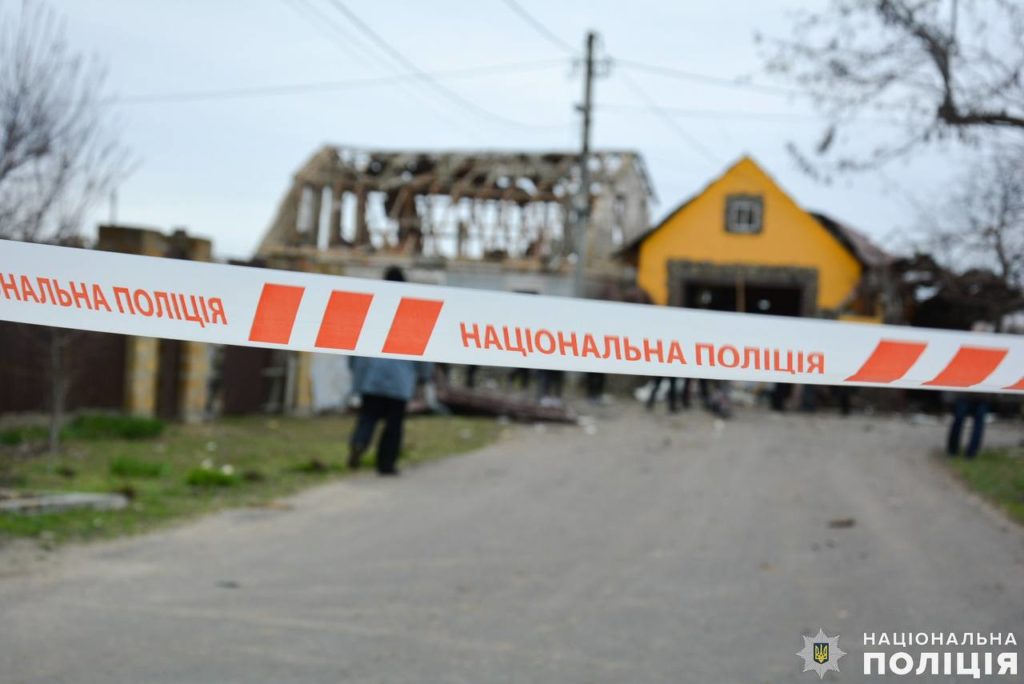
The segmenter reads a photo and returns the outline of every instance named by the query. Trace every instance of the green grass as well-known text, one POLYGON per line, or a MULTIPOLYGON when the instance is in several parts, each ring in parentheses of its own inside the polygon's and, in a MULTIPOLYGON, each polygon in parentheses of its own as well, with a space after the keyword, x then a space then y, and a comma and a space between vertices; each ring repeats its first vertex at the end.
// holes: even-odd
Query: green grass
POLYGON ((25 426, 7 429, 0 432, 0 445, 5 446, 13 446, 28 442, 39 441, 43 440, 47 438, 47 431, 45 427, 37 426, 25 426))
MULTIPOLYGON (((128 478, 159 478, 167 468, 166 464, 157 461, 145 460, 130 456, 120 456, 110 461, 110 474, 115 477, 128 478)), ((75 472, 70 467, 67 472, 75 472)))
POLYGON ((87 414, 75 418, 62 432, 62 437, 66 439, 147 439, 157 437, 162 433, 165 427, 163 421, 153 418, 149 418, 104 414, 87 414))
POLYGON ((959 458, 949 460, 951 467, 971 488, 1003 509, 1018 522, 1024 524, 1024 450, 990 450, 981 452, 976 459, 970 460, 959 458))
MULTIPOLYGON (((62 440, 83 439, 145 439, 157 437, 161 434, 165 426, 164 422, 157 419, 107 414, 86 414, 77 417, 63 428, 60 435, 62 440)), ((0 431, 0 446, 13 446, 47 440, 48 430, 45 426, 32 425, 15 427, 0 431)))
MULTIPOLYGON (((44 536, 55 541, 97 539, 138 532, 227 507, 258 506, 311 485, 346 475, 347 441, 352 429, 352 417, 330 417, 307 419, 262 416, 226 419, 199 425, 168 425, 156 439, 71 437, 58 458, 44 454, 28 457, 10 447, 0 447, 0 487, 32 491, 122 492, 130 498, 129 506, 123 511, 81 511, 36 515, 0 514, 0 536, 44 536)), ((402 464, 408 465, 478 448, 495 439, 500 428, 495 420, 458 417, 412 417, 407 421, 402 464)))

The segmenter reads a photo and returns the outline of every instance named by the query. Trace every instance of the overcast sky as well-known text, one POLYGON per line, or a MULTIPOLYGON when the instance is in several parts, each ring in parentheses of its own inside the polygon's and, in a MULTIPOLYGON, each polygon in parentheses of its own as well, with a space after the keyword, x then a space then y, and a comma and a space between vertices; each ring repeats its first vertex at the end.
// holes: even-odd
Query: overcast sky
MULTIPOLYGON (((213 239, 218 256, 249 257, 269 223, 294 171, 323 143, 404 148, 576 149, 580 124, 572 106, 580 100, 581 80, 570 55, 498 0, 455 1, 344 0, 344 5, 424 72, 480 70, 442 77, 443 84, 496 117, 453 102, 421 84, 390 82, 271 96, 139 101, 142 96, 387 77, 409 72, 369 43, 330 0, 65 0, 54 4, 65 15, 71 44, 107 63, 109 93, 126 100, 112 106, 125 142, 140 163, 118 191, 117 221, 168 229, 177 225, 213 239), (516 70, 488 70, 489 66, 526 65, 516 70)), ((753 39, 755 31, 784 37, 789 23, 784 10, 813 2, 752 0, 676 1, 631 0, 520 0, 521 5, 559 39, 581 47, 586 29, 599 31, 603 54, 612 58, 608 74, 596 82, 595 147, 636 148, 645 156, 660 200, 651 214, 654 222, 704 185, 742 154, 751 154, 805 207, 824 211, 882 240, 915 221, 914 202, 928 202, 955 169, 950 155, 932 154, 886 168, 884 173, 850 177, 826 187, 802 174, 785 149, 787 141, 812 145, 824 128, 811 103, 801 98, 664 77, 630 69, 623 61, 632 60, 725 79, 744 77, 767 83, 753 39), (661 107, 683 110, 672 114, 673 127, 651 112, 624 78, 630 78, 661 107)), ((874 122, 850 132, 868 142, 880 134, 874 122)), ((101 206, 95 219, 106 220, 110 207, 101 206)), ((0 0, 9 9, 18 0, 0 0)))

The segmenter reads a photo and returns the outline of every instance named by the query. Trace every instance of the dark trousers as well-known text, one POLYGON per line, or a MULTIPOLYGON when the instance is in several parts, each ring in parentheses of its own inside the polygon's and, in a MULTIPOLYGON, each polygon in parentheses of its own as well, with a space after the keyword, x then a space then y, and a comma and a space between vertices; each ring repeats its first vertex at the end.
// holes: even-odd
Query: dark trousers
POLYGON ((950 456, 958 454, 960 450, 962 429, 966 418, 971 417, 973 421, 971 432, 965 456, 969 458, 975 457, 980 449, 983 438, 985 421, 988 410, 988 402, 979 399, 964 397, 958 397, 954 404, 954 417, 949 432, 947 450, 950 456))
POLYGON ((530 382, 531 372, 529 369, 517 368, 511 371, 508 376, 509 389, 514 388, 517 382, 518 382, 522 390, 528 389, 530 382))
POLYGON ((546 370, 540 370, 541 380, 540 397, 561 397, 563 389, 564 375, 564 371, 546 370))
POLYGON ((709 381, 705 379, 700 379, 686 378, 683 383, 682 396, 682 403, 685 408, 690 408, 691 385, 696 382, 702 403, 703 408, 710 409, 711 405, 709 381))
POLYGON ((677 411, 677 396, 676 392, 677 384, 677 378, 674 377, 664 378, 659 377, 654 379, 654 385, 647 403, 648 410, 653 409, 657 399, 657 393, 663 380, 667 380, 669 384, 668 386, 667 399, 670 413, 677 411))
POLYGON ((586 376, 586 393, 588 399, 596 400, 601 398, 604 393, 606 375, 598 373, 588 373, 586 376))
POLYGON ((377 422, 384 419, 385 424, 377 446, 376 467, 379 472, 391 472, 395 470, 401 449, 406 405, 407 401, 378 395, 364 394, 357 421, 351 440, 351 446, 354 451, 363 452, 372 442, 377 422))

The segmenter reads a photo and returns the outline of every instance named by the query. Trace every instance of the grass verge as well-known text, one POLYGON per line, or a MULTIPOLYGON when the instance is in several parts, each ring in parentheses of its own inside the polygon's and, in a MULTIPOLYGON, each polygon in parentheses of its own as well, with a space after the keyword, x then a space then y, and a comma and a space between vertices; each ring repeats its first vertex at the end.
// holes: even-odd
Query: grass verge
POLYGON ((1009 516, 1019 523, 1024 524, 1024 450, 1020 449, 983 450, 975 459, 969 460, 961 458, 949 459, 950 466, 968 486, 1007 512, 1009 516))
MULTIPOLYGON (((18 455, 12 450, 0 450, 0 487, 23 491, 122 492, 131 499, 128 508, 117 512, 79 511, 32 515, 0 513, 0 537, 42 537, 54 541, 98 539, 145 531, 174 521, 228 507, 265 505, 274 499, 345 474, 346 442, 352 427, 351 416, 307 419, 271 417, 228 418, 201 425, 169 425, 157 439, 71 438, 60 457, 18 455)), ((478 448, 494 440, 500 428, 494 420, 473 418, 412 417, 407 421, 402 464, 417 463, 478 448)))

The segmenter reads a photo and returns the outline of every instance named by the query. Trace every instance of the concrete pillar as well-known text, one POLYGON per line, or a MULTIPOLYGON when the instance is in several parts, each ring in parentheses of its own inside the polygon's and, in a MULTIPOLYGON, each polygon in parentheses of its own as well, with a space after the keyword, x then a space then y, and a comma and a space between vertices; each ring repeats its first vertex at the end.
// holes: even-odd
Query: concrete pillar
MULTIPOLYGON (((208 400, 211 369, 209 344, 194 342, 182 342, 180 348, 180 367, 178 399, 178 414, 185 423, 199 422, 204 419, 208 400)), ((212 260, 212 241, 191 237, 187 239, 186 257, 191 260, 208 262, 212 260)))
POLYGON ((312 354, 307 352, 296 352, 293 360, 288 369, 293 375, 289 384, 293 391, 289 413, 298 416, 310 416, 313 410, 312 373, 312 354))
POLYGON ((365 187, 360 186, 356 192, 357 197, 356 216, 356 225, 355 244, 359 246, 370 244, 370 239, 366 217, 367 209, 368 193, 365 187))
POLYGON ((328 246, 332 247, 341 245, 343 244, 342 227, 342 216, 344 200, 344 191, 340 188, 333 188, 331 197, 332 199, 329 226, 328 246))
POLYGON ((156 413, 158 370, 159 360, 159 340, 154 338, 130 337, 126 340, 125 411, 131 415, 153 417, 156 413))
POLYGON ((306 237, 307 244, 314 246, 319 245, 319 236, 321 219, 323 188, 316 186, 310 186, 311 195, 309 232, 306 237))
POLYGON ((181 360, 179 394, 179 414, 182 420, 187 423, 199 422, 204 419, 208 398, 209 378, 210 374, 209 349, 207 343, 183 342, 181 346, 181 360))

